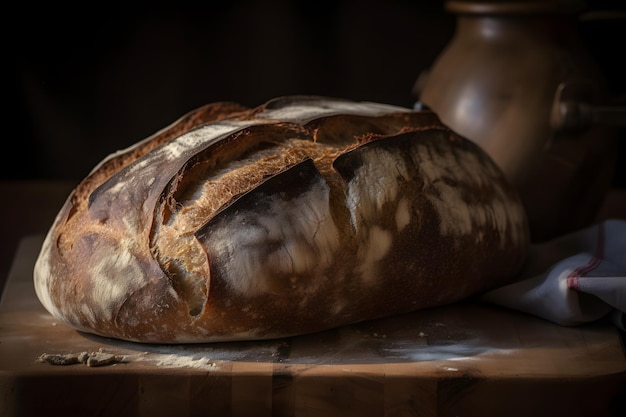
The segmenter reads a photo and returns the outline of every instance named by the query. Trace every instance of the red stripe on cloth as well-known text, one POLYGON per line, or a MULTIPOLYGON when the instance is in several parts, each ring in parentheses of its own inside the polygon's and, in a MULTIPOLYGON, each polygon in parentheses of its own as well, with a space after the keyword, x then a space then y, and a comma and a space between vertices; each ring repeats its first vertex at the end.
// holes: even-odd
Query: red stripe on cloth
POLYGON ((601 223, 598 227, 597 245, 596 248, 595 253, 586 264, 579 267, 572 271, 567 278, 567 282, 568 288, 578 289, 579 282, 579 278, 592 271, 598 267, 604 257, 605 241, 605 234, 604 223, 601 223))

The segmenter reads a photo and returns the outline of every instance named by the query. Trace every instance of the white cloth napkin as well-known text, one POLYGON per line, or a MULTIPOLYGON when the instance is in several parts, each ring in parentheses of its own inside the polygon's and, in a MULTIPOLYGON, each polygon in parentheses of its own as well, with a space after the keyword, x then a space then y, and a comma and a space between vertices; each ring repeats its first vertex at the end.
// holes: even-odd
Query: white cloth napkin
POLYGON ((573 326, 609 317, 622 330, 626 330, 626 220, 607 220, 599 224, 555 239, 549 242, 532 245, 528 261, 518 281, 491 291, 482 296, 481 300, 538 316, 564 326, 573 326))

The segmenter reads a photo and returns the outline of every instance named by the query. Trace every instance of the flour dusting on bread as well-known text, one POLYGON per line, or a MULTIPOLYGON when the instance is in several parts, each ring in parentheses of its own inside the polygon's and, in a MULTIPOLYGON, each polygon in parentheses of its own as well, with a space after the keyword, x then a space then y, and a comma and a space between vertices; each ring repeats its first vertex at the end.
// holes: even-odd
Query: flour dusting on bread
POLYGON ((74 190, 50 228, 34 270, 35 290, 45 309, 71 327, 99 335, 144 343, 188 343, 267 339, 285 337, 456 302, 514 279, 525 259, 529 242, 526 217, 518 195, 486 153, 442 124, 434 113, 383 104, 312 96, 279 97, 251 110, 232 103, 218 103, 200 108, 152 136, 103 160, 74 190))

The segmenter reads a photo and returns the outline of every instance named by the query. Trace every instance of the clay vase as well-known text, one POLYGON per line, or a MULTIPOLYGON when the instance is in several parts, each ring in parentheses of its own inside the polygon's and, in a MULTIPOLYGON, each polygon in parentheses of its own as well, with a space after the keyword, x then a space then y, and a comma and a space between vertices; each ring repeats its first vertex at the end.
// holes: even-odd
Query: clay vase
POLYGON ((592 223, 610 186, 615 166, 618 131, 615 125, 626 121, 626 109, 604 107, 611 97, 600 70, 584 46, 579 36, 580 14, 585 4, 577 1, 449 1, 445 3, 446 11, 456 14, 456 30, 452 39, 428 71, 421 76, 422 84, 417 92, 419 105, 435 111, 446 125, 484 148, 519 190, 527 210, 533 242, 543 241, 587 226, 592 223))

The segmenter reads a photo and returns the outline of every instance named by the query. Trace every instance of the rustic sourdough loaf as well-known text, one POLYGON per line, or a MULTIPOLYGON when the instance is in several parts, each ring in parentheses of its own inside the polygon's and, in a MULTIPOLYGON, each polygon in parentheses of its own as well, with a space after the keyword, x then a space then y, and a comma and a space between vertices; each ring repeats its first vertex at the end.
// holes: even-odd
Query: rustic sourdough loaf
POLYGON ((264 339, 290 336, 455 302, 511 281, 525 261, 529 242, 525 213, 517 195, 497 167, 479 147, 444 127, 433 113, 376 103, 308 96, 279 97, 251 110, 234 103, 214 103, 196 110, 156 134, 103 160, 75 189, 59 213, 46 238, 35 266, 34 281, 38 298, 51 314, 77 330, 138 342, 181 343, 264 339))

